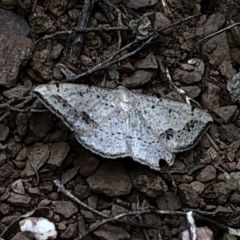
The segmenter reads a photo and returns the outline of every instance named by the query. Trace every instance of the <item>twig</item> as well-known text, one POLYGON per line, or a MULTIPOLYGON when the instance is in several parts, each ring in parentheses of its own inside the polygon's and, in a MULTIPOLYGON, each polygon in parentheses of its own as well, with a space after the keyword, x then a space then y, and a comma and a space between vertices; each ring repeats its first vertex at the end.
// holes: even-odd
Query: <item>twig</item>
POLYGON ((240 22, 238 22, 236 23, 231 25, 227 27, 213 33, 208 35, 208 36, 205 37, 196 42, 195 45, 197 45, 201 44, 205 42, 209 39, 226 31, 236 26, 240 25, 240 22))
POLYGON ((105 219, 104 218, 101 222, 97 223, 91 227, 90 228, 87 232, 85 232, 81 238, 78 237, 73 240, 80 240, 82 239, 89 234, 97 229, 101 226, 107 223, 117 221, 122 218, 124 217, 131 216, 138 216, 148 214, 168 215, 173 215, 186 216, 186 212, 180 211, 172 211, 158 210, 148 209, 144 209, 140 211, 134 211, 126 213, 124 213, 105 219))
POLYGON ((126 46, 122 48, 114 55, 105 61, 94 67, 85 72, 70 78, 65 79, 61 82, 73 82, 84 76, 87 76, 99 70, 105 69, 106 68, 113 64, 121 61, 135 54, 148 44, 153 40, 154 36, 151 36, 147 41, 143 43, 140 47, 129 53, 124 55, 123 56, 111 61, 113 58, 128 47, 138 42, 138 40, 136 40, 132 42, 126 46))
POLYGON ((101 217, 105 218, 109 217, 108 216, 88 206, 88 205, 81 201, 72 194, 64 187, 63 183, 62 183, 58 180, 53 180, 54 184, 58 187, 58 192, 64 193, 63 194, 76 202, 82 207, 92 212, 101 217))
MULTIPOLYGON (((80 33, 76 34, 76 35, 72 45, 69 57, 70 60, 77 59, 78 59, 82 50, 84 35, 80 33)), ((85 28, 87 25, 89 17, 91 13, 92 9, 94 5, 94 0, 85 0, 84 7, 78 23, 78 28, 85 28)))

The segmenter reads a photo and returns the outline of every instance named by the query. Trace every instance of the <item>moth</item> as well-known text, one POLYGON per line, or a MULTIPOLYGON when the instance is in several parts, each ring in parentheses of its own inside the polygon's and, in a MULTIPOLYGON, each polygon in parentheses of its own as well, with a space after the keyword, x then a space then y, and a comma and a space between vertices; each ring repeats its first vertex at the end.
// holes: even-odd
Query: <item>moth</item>
POLYGON ((164 159, 169 165, 173 164, 174 158, 174 153, 185 151, 194 147, 197 143, 203 134, 213 121, 210 115, 202 110, 193 107, 187 104, 154 96, 134 93, 122 86, 113 89, 103 88, 81 84, 61 83, 63 84, 50 84, 37 86, 34 91, 37 96, 40 100, 47 108, 61 119, 75 134, 76 138, 81 145, 104 158, 114 159, 118 158, 131 157, 136 161, 149 167, 156 170, 160 170, 159 161, 164 159))

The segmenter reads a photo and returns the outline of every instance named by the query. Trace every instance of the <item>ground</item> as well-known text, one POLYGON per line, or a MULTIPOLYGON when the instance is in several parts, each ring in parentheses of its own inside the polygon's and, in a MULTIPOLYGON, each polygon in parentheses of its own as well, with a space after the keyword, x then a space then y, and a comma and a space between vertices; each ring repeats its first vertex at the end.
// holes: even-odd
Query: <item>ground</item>
MULTIPOLYGON (((240 120, 238 102, 233 102, 226 85, 239 70, 240 64, 240 26, 226 30, 203 41, 198 41, 224 28, 240 21, 240 3, 236 0, 223 1, 191 0, 152 1, 112 0, 113 6, 106 0, 96 1, 92 10, 84 1, 25 1, 0 1, 0 150, 0 221, 7 233, 0 235, 4 239, 32 239, 31 235, 22 234, 18 228, 18 222, 23 219, 22 215, 37 210, 29 215, 37 217, 45 217, 55 223, 58 234, 57 239, 86 239, 130 239, 134 240, 153 239, 178 239, 182 232, 189 227, 185 215, 178 214, 174 211, 201 210, 210 214, 206 219, 194 217, 197 227, 208 227, 214 237, 208 239, 238 239, 216 223, 220 222, 225 226, 237 227, 240 198, 240 120), (193 107, 200 107, 212 116, 213 122, 196 146, 185 152, 177 153, 174 164, 169 166, 161 160, 161 171, 155 171, 128 158, 111 160, 100 157, 87 150, 77 142, 74 135, 62 121, 42 105, 32 92, 37 85, 59 82, 69 77, 72 73, 84 75, 75 82, 104 87, 113 88, 121 84, 136 93, 149 94, 182 102, 190 98, 193 107), (151 211, 151 209, 173 211, 173 215, 162 215, 155 212, 121 218, 121 222, 110 220, 105 224, 95 229, 96 224, 102 223, 102 219, 108 219, 112 216, 133 211, 151 211), (82 48, 76 43, 75 32, 77 26, 81 28, 98 28, 77 36, 84 36, 82 48), (64 188, 59 193, 54 180, 60 180, 69 191, 82 202, 78 203, 64 193, 64 188), (128 56, 113 64, 108 59, 129 43, 129 48, 121 50, 121 56, 128 56), (141 47, 153 35, 153 31, 178 22, 178 24, 160 31, 145 46, 141 47), (218 212, 215 223, 207 222, 214 212, 218 212), (108 27, 129 28, 119 32, 108 27), (105 62, 101 68, 94 72, 93 67, 105 62), (85 18, 78 26, 79 17, 85 14, 85 18), (172 80, 167 77, 166 68, 168 68, 172 80), (14 227, 9 227, 12 222, 14 227), (190 16, 196 16, 186 20, 190 16)), ((198 239, 207 239, 203 236, 198 239)))

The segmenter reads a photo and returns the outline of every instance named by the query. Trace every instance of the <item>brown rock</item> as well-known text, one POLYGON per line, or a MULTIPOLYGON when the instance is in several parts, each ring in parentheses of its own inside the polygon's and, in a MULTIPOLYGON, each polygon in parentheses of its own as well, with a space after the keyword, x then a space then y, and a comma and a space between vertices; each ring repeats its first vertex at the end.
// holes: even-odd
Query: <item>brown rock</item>
POLYGON ((198 97, 201 92, 201 89, 197 86, 189 86, 185 87, 181 87, 183 91, 184 90, 190 98, 194 99, 198 97))
POLYGON ((77 227, 77 223, 73 223, 75 224, 69 224, 69 225, 65 231, 61 234, 61 238, 64 239, 74 239, 75 235, 76 235, 77 227))
POLYGON ((70 149, 70 145, 65 142, 57 142, 59 143, 54 143, 51 145, 50 152, 51 152, 50 155, 49 159, 47 163, 53 167, 57 167, 61 166, 62 163, 68 154, 68 153, 70 149))
POLYGON ((14 173, 14 167, 12 162, 8 161, 5 164, 0 167, 0 183, 4 183, 7 180, 11 179, 11 177, 14 173))
POLYGON ((10 193, 10 196, 7 201, 11 203, 16 205, 17 206, 22 206, 26 207, 29 206, 30 200, 31 202, 31 197, 27 195, 21 195, 13 193, 10 193))
POLYGON ((0 125, 0 141, 2 141, 6 140, 6 139, 8 135, 10 130, 9 131, 9 127, 4 125, 0 125))
POLYGON ((29 240, 31 239, 27 237, 24 235, 25 234, 20 232, 16 234, 11 240, 21 240, 19 239, 24 240, 29 240))
POLYGON ((229 121, 232 117, 237 109, 237 106, 231 105, 233 106, 227 106, 221 107, 214 109, 214 111, 217 115, 223 119, 225 123, 228 123, 229 121))
POLYGON ((35 197, 37 197, 41 195, 40 192, 39 188, 35 187, 30 187, 27 189, 27 193, 28 192, 30 196, 35 197))
POLYGON ((27 162, 26 167, 23 172, 27 175, 25 176, 31 176, 35 174, 33 168, 37 171, 44 165, 49 157, 49 150, 48 146, 42 143, 35 143, 33 146, 28 148, 28 158, 27 162))
POLYGON ((204 36, 206 36, 212 33, 217 31, 218 30, 224 25, 225 21, 225 16, 218 12, 216 12, 214 13, 208 17, 206 22, 204 24, 204 36))
POLYGON ((63 216, 63 217, 68 218, 72 217, 74 214, 78 212, 78 208, 70 201, 53 201, 52 203, 54 207, 54 212, 58 213, 63 216))
MULTIPOLYGON (((155 15, 154 27, 157 28, 165 27, 166 26, 172 23, 171 22, 162 12, 156 12, 155 15)), ((174 31, 171 29, 166 29, 168 30, 164 30, 163 33, 168 35, 169 34, 170 34, 174 31)))
POLYGON ((126 63, 121 65, 121 72, 124 73, 129 74, 133 74, 135 70, 136 70, 130 62, 128 62, 126 63))
POLYGON ((0 206, 0 213, 4 215, 7 215, 10 211, 10 206, 8 204, 2 203, 0 206))
POLYGON ((122 164, 117 161, 110 160, 110 161, 107 160, 103 162, 103 163, 98 169, 95 174, 87 178, 87 182, 92 190, 98 192, 105 194, 109 196, 118 196, 127 194, 131 191, 132 185, 130 179, 122 165, 122 164))
POLYGON ((52 75, 52 71, 53 65, 51 54, 47 49, 45 49, 41 51, 35 51, 33 55, 30 63, 33 69, 45 80, 50 80, 52 75))
POLYGON ((2 5, 0 5, 1 9, 0 10, 0 17, 1 15, 0 22, 0 32, 3 33, 12 35, 27 36, 30 31, 30 27, 29 26, 26 22, 24 18, 20 15, 15 14, 14 12, 2 9, 3 6, 6 5, 9 7, 12 3, 6 2, 1 2, 2 5))
POLYGON ((64 13, 66 9, 68 1, 66 0, 56 1, 54 0, 50 0, 50 2, 48 8, 54 15, 58 17, 64 13))
POLYGON ((154 71, 139 70, 135 71, 133 75, 125 78, 122 83, 122 85, 128 88, 137 88, 145 84, 151 80, 155 75, 155 71, 154 71))
POLYGON ((29 127, 33 134, 38 137, 41 138, 47 136, 47 135, 50 131, 51 130, 53 125, 52 118, 52 114, 50 113, 34 113, 29 119, 29 127))
POLYGON ((0 59, 4 59, 5 60, 1 62, 0 69, 0 85, 2 85, 6 87, 10 87, 15 85, 17 76, 18 74, 19 68, 24 65, 31 55, 33 44, 31 40, 23 36, 9 35, 0 33, 0 43, 1 47, 0 52, 0 59))
POLYGON ((19 84, 15 87, 10 89, 3 92, 3 95, 10 99, 13 98, 21 98, 25 96, 30 92, 32 85, 32 83, 28 80, 26 80, 25 85, 21 85, 19 84))
POLYGON ((145 194, 146 194, 146 196, 155 198, 168 190, 168 188, 164 180, 159 176, 153 176, 153 174, 150 178, 147 174, 144 174, 140 172, 132 172, 130 175, 134 188, 145 194))
POLYGON ((204 190, 204 184, 198 181, 195 181, 191 183, 192 188, 195 190, 198 195, 201 195, 204 190))
POLYGON ((188 84, 190 84, 201 81, 202 76, 204 72, 204 64, 202 60, 198 59, 191 59, 188 64, 182 65, 182 68, 184 69, 178 68, 174 71, 173 79, 176 81, 179 81, 188 84))
POLYGON ((236 240, 238 239, 234 236, 230 234, 226 233, 224 233, 222 240, 236 240))
POLYGON ((25 190, 21 179, 17 180, 11 184, 11 187, 12 189, 15 193, 24 195, 25 194, 25 190))
POLYGON ((196 208, 200 206, 201 204, 201 200, 198 195, 194 190, 190 184, 186 184, 184 183, 179 185, 179 194, 181 199, 183 203, 184 204, 188 207, 192 208, 196 208))
POLYGON ((123 3, 126 7, 130 8, 137 9, 149 6, 150 3, 149 0, 141 0, 137 1, 131 0, 123 0, 123 3))
POLYGON ((84 218, 88 223, 92 223, 96 221, 95 217, 92 212, 85 210, 81 210, 81 213, 84 218))
POLYGON ((215 193, 215 194, 217 198, 217 204, 221 205, 226 203, 228 200, 230 194, 232 190, 230 185, 228 183, 222 182, 218 182, 220 183, 217 183, 213 185, 213 189, 212 192, 215 193))
POLYGON ((16 120, 16 124, 19 136, 24 136, 26 134, 28 126, 27 123, 28 125, 28 118, 26 113, 18 113, 16 120))
POLYGON ((202 94, 201 104, 204 109, 209 109, 211 110, 220 106, 220 95, 219 97, 220 88, 217 86, 211 83, 207 82, 207 87, 206 91, 202 94))
POLYGON ((102 240, 121 240, 130 239, 130 235, 124 230, 121 228, 120 227, 107 224, 104 225, 98 229, 99 230, 94 231, 94 235, 101 239, 102 240))
POLYGON ((158 209, 161 210, 165 210, 174 211, 182 208, 182 203, 180 199, 177 195, 172 192, 167 192, 161 195, 162 196, 157 197, 156 201, 158 209))
POLYGON ((217 175, 216 169, 211 165, 206 166, 203 170, 202 168, 202 170, 198 175, 196 178, 197 181, 202 182, 208 182, 212 180, 216 179, 216 173, 217 175))
POLYGON ((92 154, 85 154, 87 155, 82 155, 76 159, 76 162, 79 166, 80 164, 79 174, 86 177, 93 175, 96 171, 100 163, 100 161, 97 157, 92 154))
POLYGON ((79 168, 80 167, 77 167, 70 169, 63 173, 62 178, 61 176, 61 181, 64 185, 65 184, 75 177, 77 175, 79 168))
POLYGON ((218 128, 222 134, 222 136, 225 136, 223 137, 229 141, 227 142, 232 142, 240 139, 240 134, 237 127, 234 124, 230 123, 228 124, 223 124, 218 128))
POLYGON ((223 33, 213 37, 207 42, 203 44, 203 48, 202 49, 203 55, 207 57, 209 59, 209 63, 215 67, 216 68, 220 67, 221 65, 221 71, 224 76, 228 78, 232 77, 234 75, 235 71, 232 66, 231 63, 230 52, 228 44, 226 32, 223 32, 223 33))
POLYGON ((134 65, 135 68, 138 69, 158 69, 158 65, 155 57, 151 51, 145 58, 137 61, 134 65))

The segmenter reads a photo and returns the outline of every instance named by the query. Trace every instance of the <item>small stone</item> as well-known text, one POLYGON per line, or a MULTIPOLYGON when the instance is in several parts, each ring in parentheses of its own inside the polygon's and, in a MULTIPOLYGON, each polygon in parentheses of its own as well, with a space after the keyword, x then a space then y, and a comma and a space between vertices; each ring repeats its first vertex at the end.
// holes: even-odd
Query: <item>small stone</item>
POLYGON ((189 86, 185 87, 181 87, 181 89, 185 91, 190 98, 194 99, 198 97, 201 92, 201 89, 197 86, 189 86))
POLYGON ((220 88, 217 86, 211 83, 207 82, 207 87, 206 91, 202 94, 201 105, 204 109, 209 109, 211 110, 220 106, 220 98, 219 94, 220 92, 220 88))
POLYGON ((2 203, 0 206, 0 213, 4 215, 7 215, 10 211, 10 206, 8 204, 2 203))
POLYGON ((130 8, 137 9, 149 6, 150 3, 149 0, 140 0, 136 1, 132 0, 123 0, 123 3, 126 7, 130 8))
POLYGON ((10 196, 7 201, 11 203, 16 205, 17 206, 23 206, 25 207, 29 206, 30 200, 31 202, 31 197, 25 194, 26 195, 21 195, 13 193, 10 193, 10 196))
POLYGON ((35 143, 34 145, 28 148, 28 160, 26 166, 25 170, 24 168, 24 174, 25 172, 26 176, 31 176, 35 174, 35 172, 33 169, 33 168, 37 171, 45 164, 49 156, 49 150, 48 146, 42 143, 35 143), (30 163, 31 161, 31 165, 30 163))
POLYGON ((21 85, 19 84, 15 87, 10 89, 3 92, 3 95, 10 99, 13 98, 21 98, 27 95, 27 93, 28 95, 31 89, 32 85, 32 83, 28 80, 27 79, 25 85, 21 85))
POLYGON ((211 165, 206 166, 203 170, 202 168, 202 170, 198 175, 196 178, 197 181, 205 183, 206 182, 208 182, 215 179, 216 177, 216 173, 217 175, 216 169, 211 165))
POLYGON ((24 233, 19 232, 10 240, 21 240, 19 239, 24 240, 31 240, 29 238, 24 235, 24 233))
POLYGON ((214 111, 217 115, 223 119, 225 123, 228 123, 234 114, 237 109, 237 106, 233 106, 233 105, 231 106, 227 106, 221 107, 214 109, 214 111))
POLYGON ((99 239, 104 240, 117 240, 130 239, 130 235, 123 229, 117 226, 109 225, 110 224, 106 224, 102 226, 98 229, 99 230, 94 231, 94 235, 98 237, 99 239))
POLYGON ((0 141, 5 141, 8 135, 10 130, 8 129, 10 128, 4 125, 0 125, 0 141))
POLYGON ((61 238, 64 239, 74 239, 74 238, 76 234, 77 228, 77 224, 75 223, 73 224, 69 224, 69 225, 65 231, 61 234, 61 238))
POLYGON ((182 68, 177 68, 174 72, 173 78, 175 81, 179 81, 188 84, 190 84, 201 81, 202 76, 204 72, 204 63, 202 60, 198 59, 190 59, 188 64, 187 65, 185 64, 184 66, 190 66, 188 67, 189 68, 185 67, 186 70, 180 69, 182 68))
POLYGON ((0 153, 0 167, 5 164, 7 159, 7 155, 4 153, 0 153))
POLYGON ((70 201, 53 201, 52 203, 54 207, 54 212, 59 213, 61 215, 66 218, 70 218, 71 217, 78 212, 78 208, 70 201))
POLYGON ((177 195, 172 192, 167 192, 163 194, 156 199, 157 206, 159 210, 164 210, 173 211, 178 210, 182 208, 182 204, 181 200, 177 195))
POLYGON ((222 240, 237 240, 237 238, 233 235, 226 233, 224 233, 222 240))
POLYGON ((191 183, 192 188, 195 190, 198 195, 201 195, 204 190, 204 184, 200 182, 196 181, 195 181, 191 183))
POLYGON ((126 63, 121 65, 121 72, 127 74, 133 74, 135 70, 136 70, 130 62, 128 62, 126 63))
POLYGON ((137 88, 145 84, 151 80, 155 75, 155 71, 138 70, 136 71, 135 71, 133 75, 130 76, 125 78, 122 83, 122 85, 128 88, 137 88))
POLYGON ((85 177, 87 177, 93 175, 96 171, 100 163, 100 160, 95 156, 91 154, 86 154, 86 155, 79 157, 76 159, 76 163, 80 165, 79 174, 85 177))
POLYGON ((61 222, 58 224, 58 229, 62 231, 66 230, 66 228, 67 228, 65 223, 61 222))
POLYGON ((27 156, 27 148, 26 147, 22 148, 22 149, 18 154, 16 158, 16 161, 20 161, 21 162, 26 160, 27 156))
POLYGON ((13 12, 11 10, 10 12, 8 7, 14 7, 14 2, 8 2, 1 1, 0 6, 0 17, 1 15, 0 22, 0 32, 7 34, 14 35, 22 36, 26 36, 28 35, 30 31, 30 27, 29 26, 25 20, 23 16, 16 14, 13 12), (1 9, 4 8, 4 5, 8 10, 1 9))
POLYGON ((32 67, 32 69, 36 71, 44 80, 48 81, 51 79, 52 73, 52 69, 53 65, 51 53, 46 49, 41 50, 43 51, 35 51, 32 56, 31 62, 30 63, 32 67))
POLYGON ((1 47, 0 52, 0 59, 4 59, 4 61, 1 61, 0 70, 0 85, 2 85, 9 88, 15 85, 18 73, 21 66, 25 65, 25 64, 31 55, 32 51, 33 45, 32 41, 28 38, 24 36, 11 35, 0 33, 0 43, 1 47))
POLYGON ((70 149, 70 145, 65 142, 59 142, 57 143, 53 143, 50 149, 50 157, 47 163, 53 167, 60 167, 68 154, 68 153, 70 149))
POLYGON ((164 180, 159 176, 152 176, 150 177, 146 174, 139 172, 140 173, 134 172, 133 171, 130 175, 134 188, 145 194, 146 194, 146 196, 154 198, 160 195, 168 190, 168 188, 164 180))
POLYGON ((234 124, 230 123, 228 124, 223 124, 218 128, 220 131, 223 137, 224 135, 225 139, 227 139, 230 143, 232 142, 240 139, 240 134, 237 127, 234 124))
POLYGON ((79 168, 80 167, 77 167, 70 169, 63 173, 62 178, 61 176, 61 181, 64 185, 65 184, 71 180, 77 175, 79 168))
POLYGON ((96 221, 95 217, 92 212, 85 210, 81 210, 81 213, 84 218, 88 223, 92 223, 96 221))
POLYGON ((213 13, 213 14, 209 16, 204 24, 204 36, 206 36, 219 30, 225 23, 225 19, 224 15, 219 12, 217 12, 213 13))
POLYGON ((67 0, 55 1, 57 0, 50 0, 48 7, 49 10, 57 17, 61 16, 66 10, 66 9, 68 2, 67 0))
POLYGON ((39 114, 35 113, 29 119, 29 127, 33 134, 38 137, 41 138, 46 137, 48 133, 49 133, 52 128, 53 124, 52 119, 52 114, 48 113, 43 113, 39 114))
MULTIPOLYGON (((162 12, 156 12, 155 15, 154 27, 157 28, 165 27, 166 26, 172 23, 171 22, 162 12)), ((162 32, 167 35, 172 33, 174 31, 171 29, 167 29, 162 32)))
POLYGON ((132 185, 132 184, 129 177, 121 163, 117 161, 109 161, 107 160, 103 162, 103 163, 98 169, 95 173, 95 174, 87 178, 87 182, 92 190, 98 192, 105 194, 109 196, 118 196, 127 194, 131 191, 132 185))
POLYGON ((33 197, 37 197, 41 195, 40 192, 39 188, 35 187, 29 187, 27 191, 28 191, 29 195, 33 197))
POLYGON ((155 57, 151 51, 145 58, 137 61, 134 65, 135 68, 138 69, 158 69, 158 65, 155 57))
POLYGON ((18 113, 16 120, 16 124, 19 136, 24 136, 26 134, 28 126, 28 119, 27 114, 23 113, 18 113))
POLYGON ((190 184, 186 184, 184 183, 179 185, 179 194, 181 199, 183 203, 184 204, 188 207, 192 208, 196 208, 200 206, 202 202, 198 195, 194 190, 190 184))
POLYGON ((11 187, 12 189, 15 193, 24 195, 25 194, 25 190, 21 179, 17 180, 11 184, 11 187))

